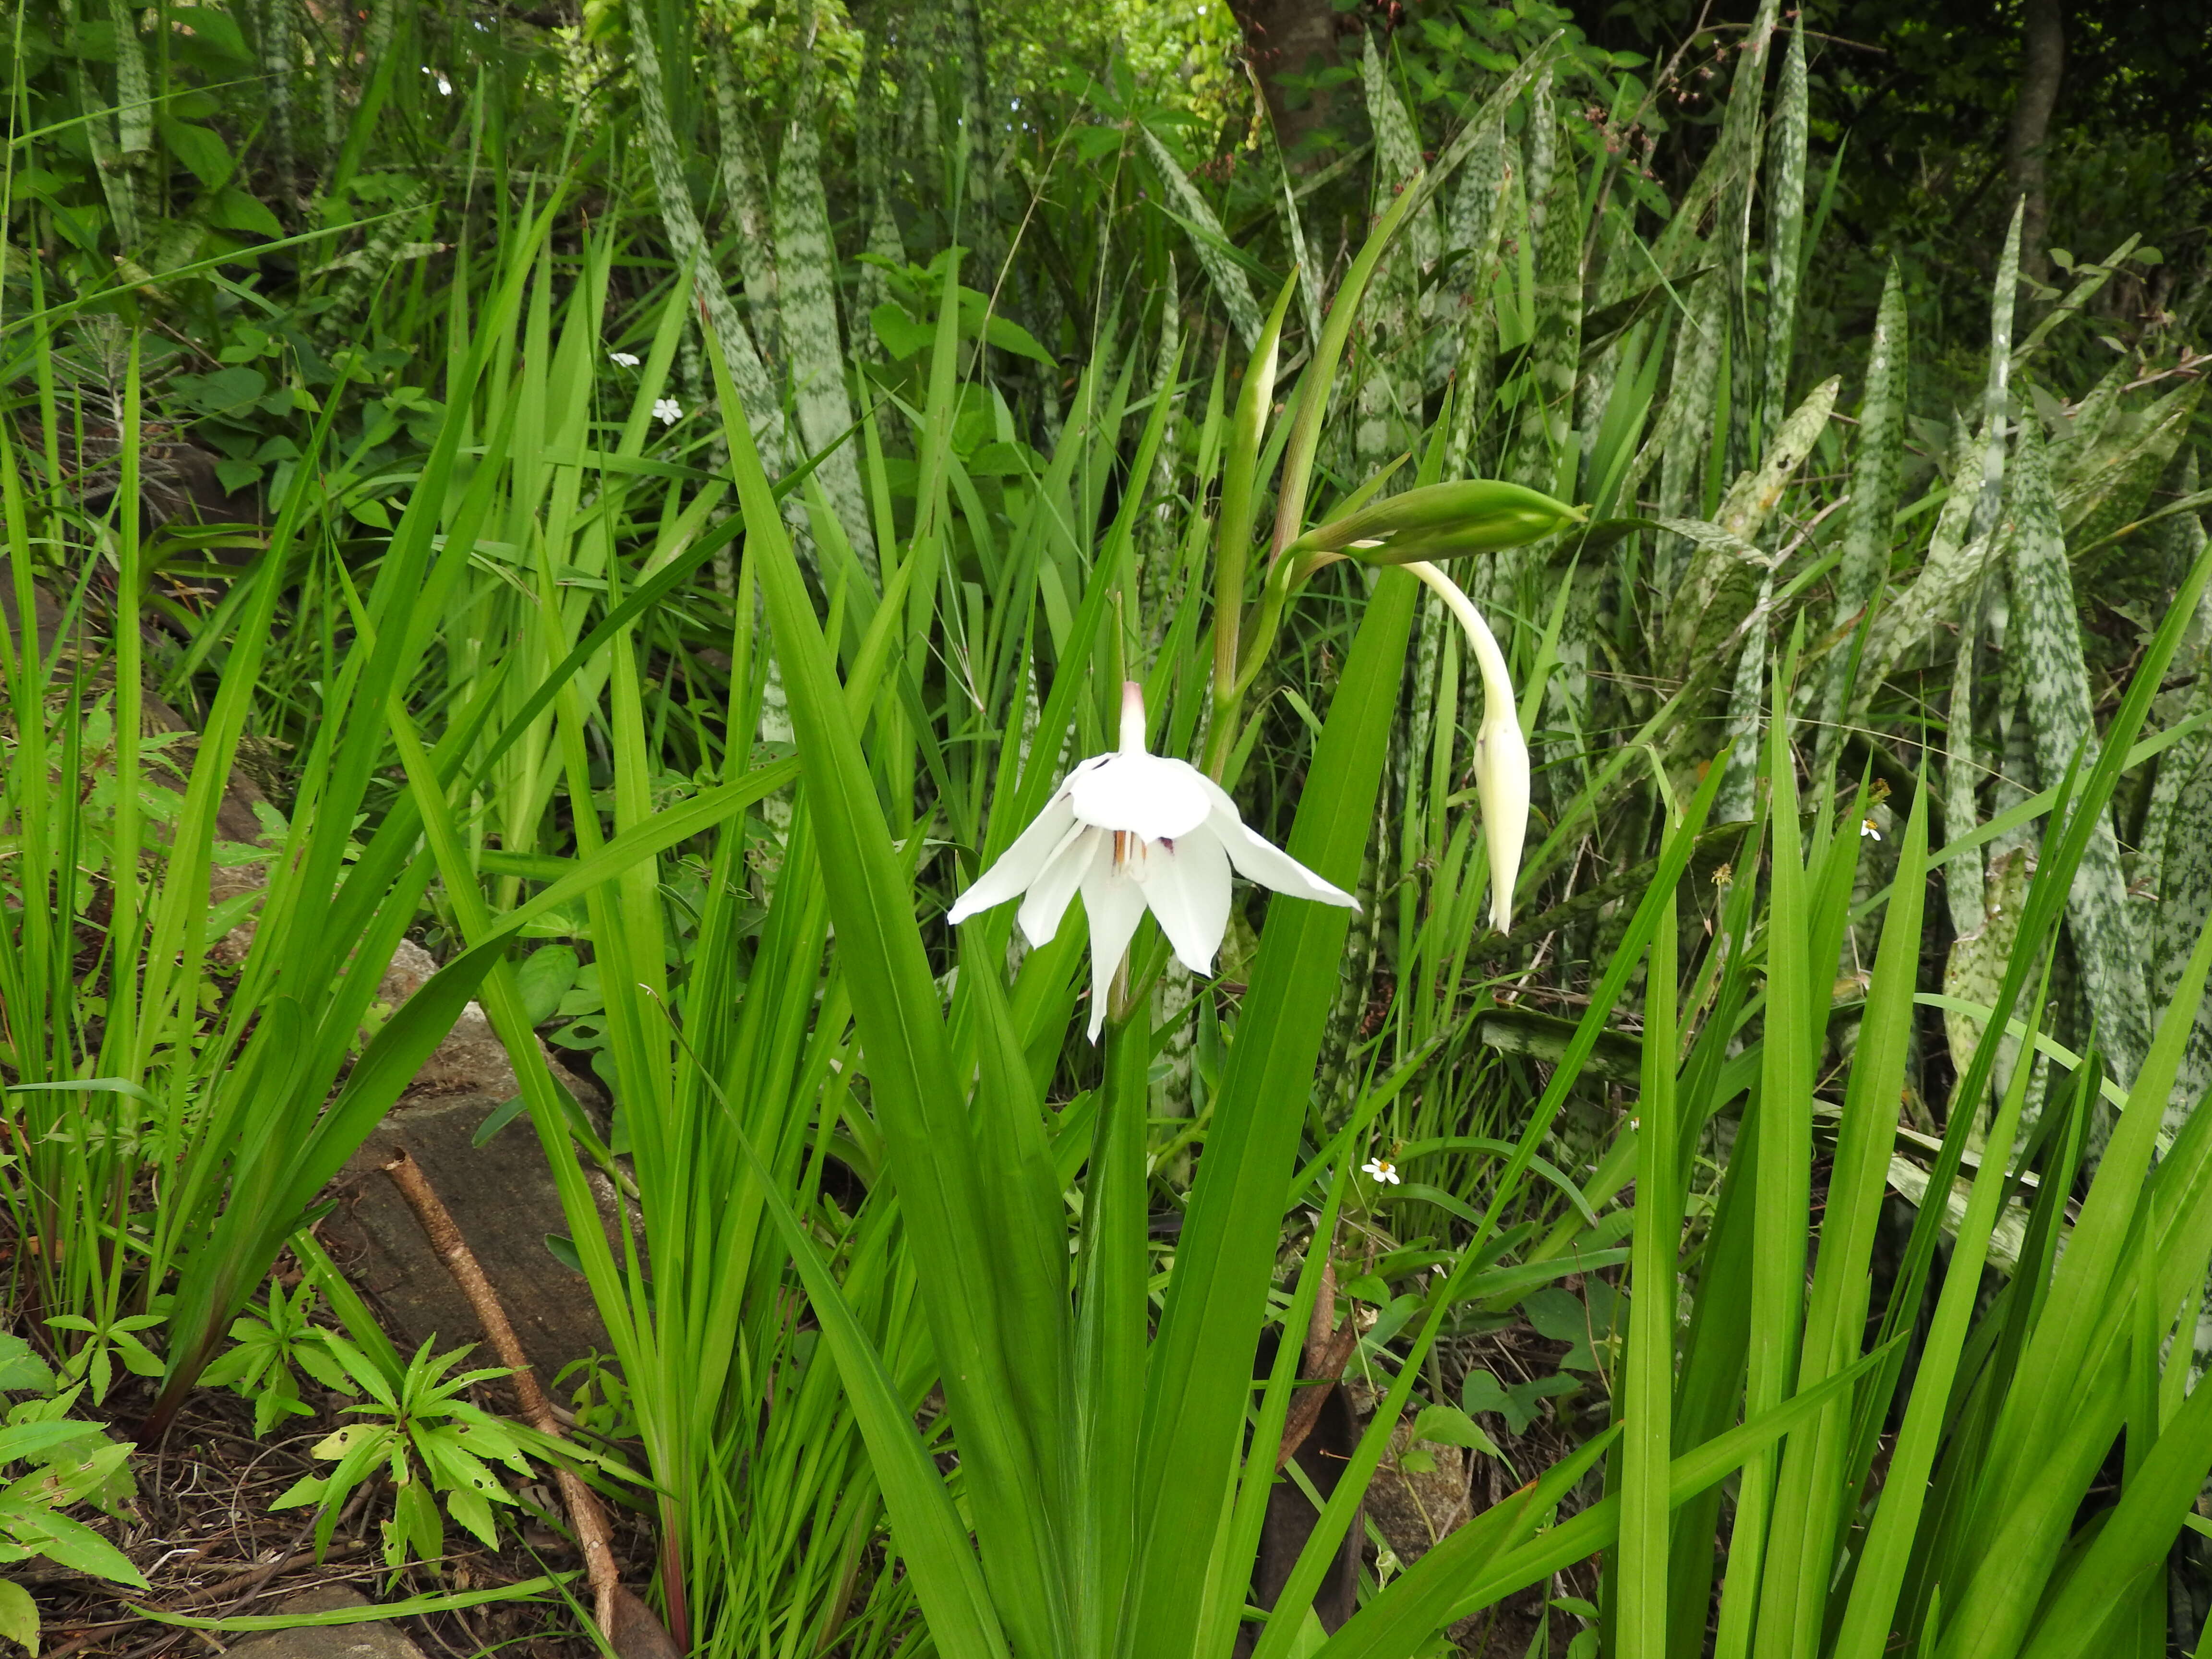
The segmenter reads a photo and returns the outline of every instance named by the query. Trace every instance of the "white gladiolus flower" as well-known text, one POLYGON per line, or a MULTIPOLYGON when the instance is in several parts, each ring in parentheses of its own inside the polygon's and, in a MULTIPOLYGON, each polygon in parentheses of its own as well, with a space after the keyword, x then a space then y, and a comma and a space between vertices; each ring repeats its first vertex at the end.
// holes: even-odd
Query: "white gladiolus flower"
POLYGON ((609 352, 610 361, 618 366, 632 369, 639 366, 641 360, 635 354, 621 351, 609 352))
POLYGON ((1377 1157, 1362 1166, 1363 1172, 1371 1176, 1379 1182, 1392 1184, 1401 1184, 1401 1179, 1392 1161, 1377 1157))
POLYGON ((1072 899, 1080 890, 1091 934, 1092 991, 1089 1036, 1096 1042, 1106 1014, 1109 988, 1146 909, 1152 910, 1182 964, 1196 975, 1209 975, 1231 915, 1231 869, 1276 892, 1356 908, 1357 900, 1316 875, 1244 825, 1231 797, 1205 774, 1183 761, 1151 755, 1145 747, 1146 717, 1140 686, 1125 684, 1120 750, 1084 760, 1068 775, 1034 822, 953 905, 948 917, 954 923, 1025 894, 1018 921, 1033 946, 1051 941, 1072 899))
POLYGON ((672 424, 682 419, 684 413, 679 404, 672 398, 662 398, 656 401, 653 411, 653 416, 665 424, 672 424))
POLYGON ((1513 689, 1503 653, 1479 611, 1455 582, 1434 565, 1416 560, 1402 566, 1437 592, 1460 623, 1470 643, 1485 688, 1485 710, 1474 743, 1476 781, 1492 874, 1492 926, 1501 934, 1509 932, 1516 880, 1525 841, 1531 798, 1531 768, 1528 747, 1521 730, 1513 689))

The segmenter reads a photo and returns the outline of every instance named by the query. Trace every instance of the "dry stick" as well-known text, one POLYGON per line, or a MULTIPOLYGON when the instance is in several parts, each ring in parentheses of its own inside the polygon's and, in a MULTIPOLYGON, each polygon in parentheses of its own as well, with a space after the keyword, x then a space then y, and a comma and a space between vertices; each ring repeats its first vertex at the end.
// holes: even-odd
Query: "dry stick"
MULTIPOLYGON (((563 1429, 520 1344, 497 1296, 451 1215, 410 1153, 404 1147, 382 1167, 416 1216, 433 1250, 443 1261, 475 1313, 501 1363, 508 1367, 523 1416, 538 1432, 555 1439, 565 1437, 563 1429)), ((646 1607, 622 1587, 611 1547, 605 1508, 581 1479, 565 1468, 556 1468, 556 1480, 594 1591, 596 1620, 608 1641, 623 1653, 675 1652, 673 1641, 646 1607)))
POLYGON ((1357 1320, 1348 1316, 1341 1328, 1335 1327, 1336 1278, 1333 1256, 1324 1257, 1320 1285, 1302 1354, 1304 1381, 1310 1384, 1294 1395, 1285 1422, 1277 1460, 1278 1470, 1285 1467, 1310 1436, 1329 1395, 1337 1386, 1359 1337, 1357 1320))
POLYGON ((1307 1386, 1295 1397, 1287 1417, 1277 1462, 1279 1470, 1288 1462, 1310 1436, 1331 1392, 1340 1384, 1342 1372, 1359 1339, 1357 1323, 1349 1319, 1333 1335, 1307 1386))

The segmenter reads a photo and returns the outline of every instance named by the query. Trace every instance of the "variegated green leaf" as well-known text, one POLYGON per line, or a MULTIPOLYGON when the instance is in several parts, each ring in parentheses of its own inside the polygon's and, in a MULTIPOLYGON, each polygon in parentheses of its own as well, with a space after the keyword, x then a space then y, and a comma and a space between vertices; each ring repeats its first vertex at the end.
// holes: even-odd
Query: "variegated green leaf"
POLYGON ((1982 449, 1978 439, 1962 426, 1955 433, 1952 490, 1940 513, 1920 573, 1901 594, 1876 613, 1869 629, 1846 721, 1862 718, 1879 685, 1911 652, 1921 645, 1938 623, 1952 617, 2003 551, 2000 537, 1989 533, 1970 542, 1962 540, 1979 501, 1974 465, 1982 449))
POLYGON ((1778 429, 1759 470, 1741 477, 1714 516, 1717 536, 1698 538, 1678 587, 1669 595, 1666 618, 1670 646, 1670 672, 1684 674, 1698 653, 1715 647, 1736 629, 1755 600, 1758 581, 1739 549, 1752 545, 1778 505, 1792 474, 1807 456, 1831 417, 1841 377, 1832 377, 1815 390, 1778 429))
MULTIPOLYGON (((2144 821, 2130 901, 2141 914, 2136 933, 2144 957, 2149 995, 2158 1006, 2170 1003, 2197 935, 2212 913, 2212 733, 2201 730, 2184 738, 2160 757, 2144 821)), ((2180 1117, 2196 1109, 2212 1088, 2212 1000, 2199 1009, 2168 1106, 2168 1133, 2177 1132, 2180 1117)), ((2185 707, 2187 716, 2212 710, 2212 645, 2198 651, 2195 685, 2185 707)), ((2206 541, 2201 522, 2186 517, 2179 520, 2177 552, 2192 563, 2206 541)), ((2212 617, 2200 617, 2200 628, 2212 623, 2212 617)))
MULTIPOLYGON (((1909 356, 1908 325, 1900 275, 1893 261, 1887 274, 1869 348, 1844 538, 1835 580, 1835 603, 1829 625, 1833 633, 1852 625, 1877 594, 1888 562, 1890 540, 1901 486, 1905 425, 1905 387, 1909 356)), ((1847 648, 1836 650, 1821 674, 1816 772, 1824 772, 1837 742, 1850 655, 1847 648)))
POLYGON ((1165 147, 1148 128, 1139 127, 1144 145, 1178 213, 1194 228, 1190 241, 1201 268, 1205 270, 1228 318, 1248 351, 1256 341, 1262 320, 1261 311, 1244 272, 1226 251, 1226 239, 1215 213, 1165 147))
POLYGON ((1803 15, 1800 11, 1794 23, 1770 139, 1771 179, 1768 234, 1769 275, 1764 345, 1765 380, 1763 403, 1765 422, 1771 427, 1780 419, 1784 408, 1794 335, 1804 216, 1805 176, 1808 127, 1808 87, 1804 45, 1803 15))
MULTIPOLYGON (((2030 872, 2027 849, 2017 848, 1998 860, 1988 877, 1986 892, 1974 930, 1960 933, 1954 939, 1944 968, 1943 991, 1948 997, 1985 1008, 1994 1005, 2018 936, 2030 872)), ((1943 1018, 1948 1046, 1960 1076, 1966 1075, 1985 1023, 1947 1006, 1943 1018)), ((1990 1085, 1995 1093, 2001 1096, 2008 1085, 2020 1046, 2016 1036, 2004 1039, 1990 1085)), ((1978 1117, 1967 1142, 1969 1152, 1978 1152, 1985 1139, 1978 1117)), ((1984 1103, 1973 1103, 1971 1109, 1978 1113, 1984 1103)))
MULTIPOLYGON (((2095 757, 2097 740, 2077 604, 2065 553, 2064 538, 2039 427, 2032 420, 2022 423, 2010 496, 2013 612, 2008 649, 2021 659, 2026 708, 2036 742, 2039 775, 2052 784, 2078 753, 2085 764, 2095 757)), ((2097 824, 2069 896, 2068 917, 2101 1042, 2123 1083, 2131 1080, 2147 1048, 2146 992, 2141 957, 2131 949, 2118 841, 2107 818, 2097 824)))
POLYGON ((853 443, 845 441, 852 421, 836 295, 836 258, 822 178, 814 58, 805 58, 777 166, 774 212, 781 330, 800 439, 810 454, 827 451, 816 472, 849 543, 871 580, 878 582, 877 552, 853 443))
POLYGON ((684 173, 684 159, 668 118, 665 88, 653 27, 639 0, 629 0, 629 40, 639 82, 647 149, 668 239, 683 266, 692 272, 697 296, 706 310, 744 406, 743 412, 765 467, 772 477, 781 472, 785 447, 781 410, 754 341, 715 272, 684 173))
MULTIPOLYGON (((1660 459, 1659 510, 1663 514, 1699 519, 1706 508, 1704 482, 1718 408, 1715 396, 1728 318, 1729 289, 1725 273, 1713 267, 1698 277, 1687 295, 1687 313, 1678 323, 1668 382, 1668 412, 1660 459)), ((1656 583, 1662 595, 1674 589, 1686 552, 1676 544, 1662 538, 1657 555, 1656 583)))
POLYGON ((1749 617, 1729 694, 1724 741, 1729 745, 1726 775, 1712 808, 1714 823, 1747 822, 1752 818, 1769 633, 1766 616, 1773 599, 1773 578, 1770 572, 1759 582, 1756 601, 1749 617))
POLYGON ((735 235, 736 254, 757 340, 763 356, 772 360, 780 354, 778 277, 765 166, 753 121, 743 104, 731 43, 725 31, 710 26, 702 30, 715 102, 720 180, 735 235))
POLYGON ((2058 507, 2071 545, 2087 546, 2140 516, 2191 426, 2204 382, 2192 379, 2139 413, 2111 423, 2058 484, 2058 507))

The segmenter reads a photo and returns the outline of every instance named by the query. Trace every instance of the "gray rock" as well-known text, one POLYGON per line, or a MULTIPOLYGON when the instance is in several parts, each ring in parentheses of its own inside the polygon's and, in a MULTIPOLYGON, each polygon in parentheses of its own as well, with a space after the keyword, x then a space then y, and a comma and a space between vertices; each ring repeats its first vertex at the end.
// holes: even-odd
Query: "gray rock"
MULTIPOLYGON (((569 1231, 554 1180, 526 1114, 517 1116, 480 1148, 473 1141, 487 1118, 520 1092, 513 1064, 480 1005, 471 1001, 390 1114, 345 1167, 331 1188, 340 1205, 319 1234, 350 1279, 377 1305, 388 1331, 408 1352, 430 1340, 437 1351, 486 1340, 482 1328, 445 1264, 432 1253, 412 1212, 380 1171, 403 1146, 413 1155, 450 1212, 499 1297, 540 1381, 550 1386, 563 1365, 610 1345, 585 1279, 551 1255, 545 1240, 569 1231)), ((376 999, 380 1018, 387 1018, 436 972, 437 963, 420 945, 403 939, 380 983, 376 999)), ((605 1097, 592 1084, 551 1060, 554 1076, 604 1128, 605 1097)), ((604 1225, 611 1232, 618 1209, 605 1179, 592 1176, 604 1225)), ((497 1364, 485 1346, 471 1358, 479 1364, 497 1364)))
MULTIPOLYGON (((228 1651, 242 1659, 425 1659, 420 1649, 388 1621, 370 1620, 343 1625, 305 1626, 254 1633, 229 1644, 228 1651)), ((288 1599, 275 1610, 283 1614, 303 1614, 372 1606, 368 1600, 347 1584, 326 1584, 288 1599)))
MULTIPOLYGON (((376 1130, 332 1186, 340 1204, 319 1234, 353 1282, 376 1304, 392 1335, 410 1351, 428 1339, 439 1351, 485 1340, 481 1328, 444 1263, 431 1250, 415 1217, 381 1170, 404 1146, 422 1167, 496 1291, 534 1370, 549 1387, 562 1365, 610 1345, 585 1279, 554 1257, 545 1243, 547 1235, 569 1232, 554 1180, 526 1115, 519 1116, 480 1147, 471 1144, 478 1129, 507 1097, 473 1092, 426 1097, 411 1095, 376 1130)), ((617 1225, 611 1190, 595 1175, 603 1226, 617 1225)), ((472 1358, 479 1364, 496 1364, 486 1346, 472 1358)))
MULTIPOLYGON (((445 1040, 419 1069, 401 1103, 403 1108, 434 1096, 481 1094, 504 1100, 514 1097, 520 1087, 510 1058, 481 1004, 472 1000, 465 1004, 445 1040)), ((377 991, 376 1004, 386 1018, 407 1000, 437 971, 437 963, 421 945, 404 938, 395 951, 377 991)), ((605 1098, 593 1082, 572 1072, 540 1043, 556 1079, 587 1109, 596 1115, 604 1110, 605 1098)))
POLYGON ((1456 1446, 1412 1442, 1412 1424, 1402 1420, 1392 1429, 1389 1455, 1378 1467, 1365 1495, 1366 1512, 1402 1564, 1409 1567, 1470 1516, 1471 1487, 1468 1452, 1456 1446), (1416 1466, 1425 1461, 1431 1468, 1407 1467, 1407 1454, 1419 1450, 1416 1466))

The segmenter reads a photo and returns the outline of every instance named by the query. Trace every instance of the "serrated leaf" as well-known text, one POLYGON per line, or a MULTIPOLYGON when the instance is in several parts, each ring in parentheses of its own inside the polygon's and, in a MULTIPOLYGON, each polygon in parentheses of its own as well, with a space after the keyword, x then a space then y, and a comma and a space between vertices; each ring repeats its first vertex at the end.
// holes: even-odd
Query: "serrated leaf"
POLYGON ((41 1536, 34 1539, 23 1528, 14 1528, 19 1540, 33 1544, 46 1557, 70 1569, 142 1589, 149 1587, 143 1575, 117 1547, 82 1522, 50 1510, 36 1516, 34 1525, 41 1536))
POLYGON ((33 1389, 45 1390, 53 1389, 56 1380, 50 1366, 40 1357, 25 1339, 12 1333, 0 1333, 0 1393, 33 1389))
POLYGON ((497 1544, 496 1528, 489 1505, 482 1495, 473 1491, 455 1488, 447 1493, 447 1510, 454 1521, 489 1548, 495 1548, 497 1544))
POLYGON ((427 1483, 413 1481, 399 1486, 395 1493, 395 1520, 398 1529, 419 1559, 434 1561, 444 1553, 444 1529, 435 1501, 427 1483))
POLYGON ((520 1444, 501 1425, 489 1420, 464 1422, 454 1430, 461 1443, 477 1455, 500 1462, 524 1474, 530 1471, 520 1444))
POLYGON ((359 1392, 357 1384, 331 1352, 318 1340, 302 1340, 291 1349, 290 1357, 301 1368, 325 1387, 349 1395, 359 1392))
POLYGON ((51 1455, 58 1448, 85 1438, 99 1437, 102 1432, 97 1425, 70 1419, 22 1422, 0 1430, 0 1463, 51 1455))

